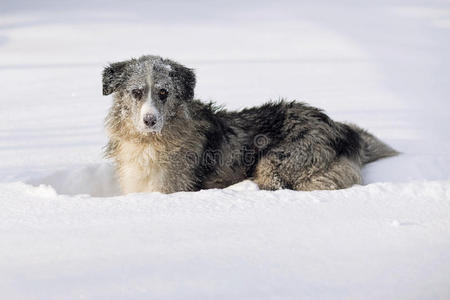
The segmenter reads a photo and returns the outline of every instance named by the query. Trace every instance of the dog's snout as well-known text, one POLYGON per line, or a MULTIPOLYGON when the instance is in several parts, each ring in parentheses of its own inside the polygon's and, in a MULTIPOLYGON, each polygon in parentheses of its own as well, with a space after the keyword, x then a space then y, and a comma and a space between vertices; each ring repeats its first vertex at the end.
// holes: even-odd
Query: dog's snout
POLYGON ((144 115, 143 121, 145 125, 149 127, 153 127, 156 124, 157 120, 155 115, 153 114, 148 113, 144 115))

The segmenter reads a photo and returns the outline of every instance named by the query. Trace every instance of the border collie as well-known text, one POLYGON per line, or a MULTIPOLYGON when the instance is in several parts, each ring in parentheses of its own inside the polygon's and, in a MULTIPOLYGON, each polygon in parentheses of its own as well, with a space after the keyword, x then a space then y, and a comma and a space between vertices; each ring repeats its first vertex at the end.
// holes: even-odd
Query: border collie
POLYGON ((139 58, 110 64, 103 70, 103 95, 113 94, 113 104, 106 118, 109 141, 106 147, 106 155, 114 160, 122 191, 126 193, 141 192, 152 192, 171 193, 181 191, 197 191, 201 189, 223 188, 246 179, 252 179, 263 190, 290 189, 304 191, 342 189, 362 182, 360 169, 363 164, 385 157, 396 155, 396 151, 369 133, 353 125, 333 121, 321 110, 299 102, 283 100, 237 111, 228 111, 209 103, 205 103, 193 98, 196 79, 193 70, 171 60, 155 56, 143 56, 139 58))

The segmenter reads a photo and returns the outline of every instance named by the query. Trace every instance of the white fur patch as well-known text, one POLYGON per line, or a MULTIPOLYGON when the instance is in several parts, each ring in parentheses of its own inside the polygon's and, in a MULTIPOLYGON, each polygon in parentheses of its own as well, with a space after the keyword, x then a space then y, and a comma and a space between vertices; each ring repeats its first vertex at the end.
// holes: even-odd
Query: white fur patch
POLYGON ((157 153, 154 148, 147 144, 145 145, 141 145, 129 142, 124 142, 120 147, 117 159, 119 163, 120 181, 122 190, 124 193, 145 192, 156 192, 160 191, 163 184, 163 171, 157 162, 157 153))
POLYGON ((163 122, 162 117, 158 109, 154 106, 150 97, 142 104, 139 114, 139 116, 137 122, 137 129, 142 132, 159 132, 161 131, 163 122), (149 113, 152 114, 156 117, 157 121, 156 125, 152 128, 148 128, 146 124, 144 122, 144 116, 149 113))
POLYGON ((154 114, 155 116, 159 116, 159 112, 152 102, 151 99, 147 99, 143 104, 141 107, 140 114, 141 119, 142 121, 144 117, 147 113, 154 114))

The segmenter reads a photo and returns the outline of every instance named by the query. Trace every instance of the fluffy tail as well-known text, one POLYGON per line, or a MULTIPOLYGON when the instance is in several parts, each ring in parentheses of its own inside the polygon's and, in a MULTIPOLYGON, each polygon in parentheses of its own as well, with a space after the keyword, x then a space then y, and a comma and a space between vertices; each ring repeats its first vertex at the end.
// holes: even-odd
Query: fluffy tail
POLYGON ((352 124, 348 124, 357 132, 358 132, 361 138, 361 154, 360 152, 361 161, 363 164, 371 162, 383 158, 394 156, 400 153, 394 149, 383 142, 365 130, 360 128, 352 124))

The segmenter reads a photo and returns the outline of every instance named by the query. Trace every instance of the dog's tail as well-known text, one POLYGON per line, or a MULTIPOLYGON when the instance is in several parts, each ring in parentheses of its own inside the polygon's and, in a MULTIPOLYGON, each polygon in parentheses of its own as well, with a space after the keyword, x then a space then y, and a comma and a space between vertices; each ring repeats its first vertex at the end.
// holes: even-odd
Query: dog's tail
POLYGON ((361 149, 360 154, 361 162, 364 164, 383 158, 395 156, 400 153, 377 138, 375 136, 353 124, 348 125, 353 129, 360 135, 361 139, 361 149))

